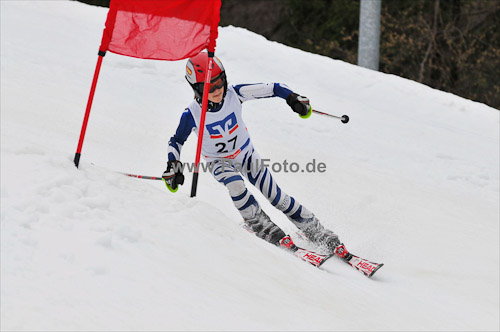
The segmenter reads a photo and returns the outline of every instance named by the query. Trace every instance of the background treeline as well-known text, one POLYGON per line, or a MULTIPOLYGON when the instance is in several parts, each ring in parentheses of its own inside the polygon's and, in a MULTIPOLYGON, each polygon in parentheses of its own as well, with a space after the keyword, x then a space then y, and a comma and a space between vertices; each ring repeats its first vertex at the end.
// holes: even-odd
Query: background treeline
MULTIPOLYGON (((447 91, 500 109, 500 0, 382 0, 380 59, 380 71, 408 78, 441 90, 447 91)), ((222 0, 221 25, 231 25, 243 27, 281 43, 355 64, 357 59, 360 0, 222 0)), ((98 5, 109 6, 109 0, 82 0, 82 2, 98 5)))

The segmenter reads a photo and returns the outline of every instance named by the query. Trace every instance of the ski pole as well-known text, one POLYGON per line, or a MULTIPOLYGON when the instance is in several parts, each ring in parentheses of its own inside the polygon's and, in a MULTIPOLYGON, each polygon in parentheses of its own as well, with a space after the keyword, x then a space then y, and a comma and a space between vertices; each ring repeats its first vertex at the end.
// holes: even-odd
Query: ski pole
POLYGON ((137 175, 133 174, 123 173, 119 172, 119 173, 127 176, 141 179, 156 180, 162 180, 162 177, 156 177, 141 175, 137 175))
MULTIPOLYGON (((162 177, 153 176, 139 175, 127 173, 112 170, 108 170, 115 173, 120 174, 127 176, 141 179, 154 180, 162 180, 162 177)), ((93 166, 97 166, 93 163, 89 163, 93 166)))
POLYGON ((319 111, 313 109, 312 112, 315 113, 326 116, 335 118, 340 119, 342 123, 348 123, 349 121, 349 117, 346 115, 339 116, 333 115, 319 111))
MULTIPOLYGON (((132 174, 124 173, 118 172, 123 175, 140 179, 155 180, 165 180, 161 177, 155 177, 142 175, 138 175, 132 174)), ((176 189, 172 189, 172 187, 168 184, 165 182, 166 185, 169 190, 170 191, 174 193, 179 189, 179 186, 176 187, 176 189)))

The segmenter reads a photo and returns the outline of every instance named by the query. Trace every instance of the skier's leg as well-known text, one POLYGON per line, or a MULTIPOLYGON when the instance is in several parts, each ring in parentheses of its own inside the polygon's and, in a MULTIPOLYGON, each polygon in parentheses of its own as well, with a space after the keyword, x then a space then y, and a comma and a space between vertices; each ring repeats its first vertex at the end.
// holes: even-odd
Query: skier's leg
POLYGON ((338 247, 341 243, 336 234, 322 226, 317 217, 303 205, 283 191, 274 179, 269 169, 262 164, 262 160, 257 152, 254 149, 245 159, 243 163, 242 172, 254 186, 258 188, 271 204, 284 213, 293 224, 298 228, 313 242, 325 247, 331 251, 338 247))
POLYGON ((263 195, 267 198, 272 205, 284 213, 299 229, 303 229, 305 225, 310 223, 315 219, 314 214, 301 204, 282 190, 274 179, 269 169, 263 165, 261 158, 257 151, 253 150, 244 161, 242 172, 254 186, 260 190, 263 195))
POLYGON ((270 219, 260 207, 258 203, 246 187, 244 181, 239 172, 232 164, 226 161, 218 160, 213 163, 212 174, 217 181, 225 185, 229 192, 235 206, 242 216, 245 222, 252 230, 256 235, 275 245, 279 240, 285 236, 284 232, 270 220, 270 219))
POLYGON ((242 177, 232 164, 228 162, 218 160, 213 163, 212 174, 217 181, 225 185, 228 190, 234 205, 238 210, 244 219, 249 219, 254 218, 257 213, 260 209, 259 205, 252 194, 248 190, 245 185, 242 177))

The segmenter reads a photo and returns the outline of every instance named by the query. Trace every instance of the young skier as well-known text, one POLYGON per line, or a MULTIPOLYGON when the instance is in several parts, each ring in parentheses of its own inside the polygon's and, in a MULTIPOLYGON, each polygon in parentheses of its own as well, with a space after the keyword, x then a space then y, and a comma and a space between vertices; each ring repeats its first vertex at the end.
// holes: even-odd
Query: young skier
MULTIPOLYGON (((267 167, 262 164, 260 156, 254 148, 242 117, 242 103, 249 100, 272 97, 279 97, 285 100, 292 110, 303 117, 308 117, 312 111, 308 98, 297 94, 281 83, 228 85, 224 68, 220 60, 214 56, 214 65, 208 98, 208 102, 202 148, 202 155, 207 162, 212 163, 212 174, 217 181, 226 186, 234 204, 242 216, 246 224, 258 236, 273 244, 277 244, 286 234, 272 222, 246 187, 242 175, 248 179, 271 203, 275 207, 283 212, 293 224, 301 230, 309 240, 331 253, 334 253, 343 258, 347 258, 348 253, 336 234, 323 227, 315 215, 291 196, 282 191, 267 167)), ((205 75, 208 54, 203 52, 187 60, 185 77, 193 89, 195 97, 182 115, 176 132, 169 141, 167 168, 162 177, 167 185, 174 190, 184 183, 180 155, 183 144, 194 129, 198 135, 205 75)))

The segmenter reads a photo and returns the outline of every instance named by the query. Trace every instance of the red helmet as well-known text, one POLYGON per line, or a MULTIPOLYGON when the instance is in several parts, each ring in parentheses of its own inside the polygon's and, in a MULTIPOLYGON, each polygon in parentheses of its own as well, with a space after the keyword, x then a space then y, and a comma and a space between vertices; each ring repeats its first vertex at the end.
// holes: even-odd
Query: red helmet
MULTIPOLYGON (((188 59, 186 66, 186 72, 185 77, 188 82, 192 87, 195 94, 195 97, 201 99, 203 94, 203 89, 205 78, 206 71, 207 67, 208 53, 206 52, 202 52, 197 55, 188 59)), ((225 71, 221 61, 215 56, 213 62, 214 66, 212 70, 212 77, 211 81, 212 83, 222 79, 224 84, 224 97, 227 91, 227 83, 225 71)))

